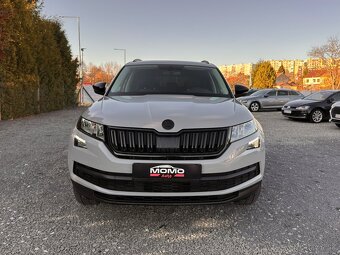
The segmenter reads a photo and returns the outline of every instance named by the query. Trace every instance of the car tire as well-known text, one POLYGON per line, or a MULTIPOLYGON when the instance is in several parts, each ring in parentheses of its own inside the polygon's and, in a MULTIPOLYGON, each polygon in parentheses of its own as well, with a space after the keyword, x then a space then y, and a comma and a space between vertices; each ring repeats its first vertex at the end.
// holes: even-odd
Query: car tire
POLYGON ((325 116, 324 112, 322 111, 324 110, 319 109, 315 109, 310 113, 309 118, 309 120, 313 123, 321 123, 323 120, 325 116))
POLYGON ((339 128, 340 128, 340 124, 334 124, 339 128))
POLYGON ((235 204, 242 205, 250 205, 256 202, 260 194, 261 190, 261 184, 259 184, 255 191, 254 191, 245 197, 241 199, 234 201, 235 204))
POLYGON ((253 112, 258 112, 260 109, 261 108, 259 103, 257 102, 252 102, 249 107, 250 111, 253 112))
POLYGON ((96 205, 100 203, 92 197, 84 195, 81 189, 78 185, 73 184, 73 192, 77 202, 83 205, 96 205))

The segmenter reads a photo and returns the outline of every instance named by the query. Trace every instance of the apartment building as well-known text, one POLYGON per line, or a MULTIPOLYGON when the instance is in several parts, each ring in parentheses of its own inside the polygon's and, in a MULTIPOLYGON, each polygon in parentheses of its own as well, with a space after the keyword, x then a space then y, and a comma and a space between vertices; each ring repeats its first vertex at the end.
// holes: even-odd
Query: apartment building
MULTIPOLYGON (((309 58, 305 60, 300 59, 288 60, 268 60, 276 72, 277 72, 281 65, 283 66, 286 72, 290 73, 294 75, 294 77, 301 76, 306 65, 309 70, 314 70, 321 69, 325 68, 325 62, 321 59, 317 59, 309 58)), ((219 67, 222 73, 226 73, 230 75, 234 75, 240 73, 247 75, 250 75, 254 66, 251 62, 246 64, 240 64, 224 65, 219 67)))
POLYGON ((219 67, 219 68, 222 73, 227 73, 230 75, 235 75, 241 73, 245 75, 250 75, 252 71, 254 64, 250 63, 245 63, 247 64, 241 64, 223 65, 219 67))

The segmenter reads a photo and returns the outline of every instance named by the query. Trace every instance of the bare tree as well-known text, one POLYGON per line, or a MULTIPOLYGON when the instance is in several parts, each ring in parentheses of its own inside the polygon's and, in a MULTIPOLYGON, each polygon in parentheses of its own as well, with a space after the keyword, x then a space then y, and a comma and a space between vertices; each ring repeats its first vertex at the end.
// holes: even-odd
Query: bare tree
POLYGON ((324 65, 328 72, 330 76, 330 81, 332 86, 332 90, 340 88, 340 42, 338 38, 334 36, 328 39, 327 43, 321 46, 317 47, 313 47, 311 51, 308 53, 309 57, 322 59, 324 65))
POLYGON ((84 83, 91 83, 93 84, 97 82, 105 82, 109 83, 117 74, 119 71, 121 67, 116 63, 110 62, 108 62, 101 65, 95 65, 91 63, 85 65, 84 79, 84 83))
POLYGON ((109 82, 116 76, 120 68, 120 66, 116 63, 111 62, 107 62, 102 65, 101 66, 101 67, 104 71, 106 75, 106 81, 109 82))

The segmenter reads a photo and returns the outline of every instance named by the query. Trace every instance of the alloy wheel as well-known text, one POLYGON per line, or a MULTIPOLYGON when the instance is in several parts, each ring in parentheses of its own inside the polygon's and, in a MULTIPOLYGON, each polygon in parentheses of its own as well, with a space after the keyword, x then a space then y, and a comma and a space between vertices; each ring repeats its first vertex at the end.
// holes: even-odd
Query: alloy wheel
POLYGON ((312 120, 314 123, 318 123, 322 121, 323 117, 323 113, 319 110, 315 110, 312 114, 312 120))
POLYGON ((254 103, 251 103, 250 107, 251 111, 255 112, 259 111, 260 107, 258 103, 256 102, 252 102, 254 103))

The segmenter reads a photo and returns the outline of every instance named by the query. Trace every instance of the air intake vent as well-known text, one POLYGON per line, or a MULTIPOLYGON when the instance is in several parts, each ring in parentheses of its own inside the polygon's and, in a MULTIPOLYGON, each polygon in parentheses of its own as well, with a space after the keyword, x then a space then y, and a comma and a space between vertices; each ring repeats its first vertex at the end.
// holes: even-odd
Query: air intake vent
POLYGON ((187 158, 217 158, 229 143, 229 128, 216 129, 181 130, 183 131, 174 134, 166 133, 159 133, 154 130, 142 129, 130 129, 111 127, 106 128, 107 146, 113 154, 114 154, 118 157, 129 158, 158 158, 170 159, 187 158))

